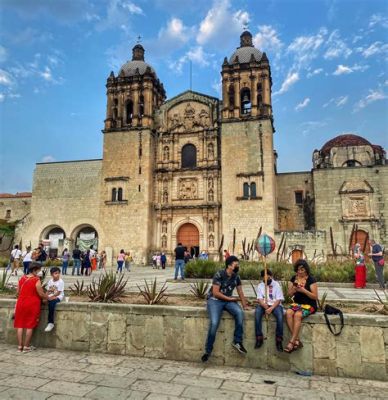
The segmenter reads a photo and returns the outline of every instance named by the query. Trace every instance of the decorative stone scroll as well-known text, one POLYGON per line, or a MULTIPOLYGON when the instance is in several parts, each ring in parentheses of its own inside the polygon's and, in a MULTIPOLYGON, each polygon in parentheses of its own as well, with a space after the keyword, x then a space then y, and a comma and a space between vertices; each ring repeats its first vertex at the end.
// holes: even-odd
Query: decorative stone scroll
POLYGON ((182 107, 178 107, 168 118, 168 125, 169 131, 174 133, 178 132, 193 131, 200 131, 207 128, 210 128, 211 122, 209 112, 202 108, 198 110, 198 104, 194 103, 195 107, 188 102, 183 110, 182 107))
POLYGON ((178 198, 183 200, 184 199, 197 199, 198 197, 198 183, 196 178, 183 178, 179 179, 179 187, 178 198))

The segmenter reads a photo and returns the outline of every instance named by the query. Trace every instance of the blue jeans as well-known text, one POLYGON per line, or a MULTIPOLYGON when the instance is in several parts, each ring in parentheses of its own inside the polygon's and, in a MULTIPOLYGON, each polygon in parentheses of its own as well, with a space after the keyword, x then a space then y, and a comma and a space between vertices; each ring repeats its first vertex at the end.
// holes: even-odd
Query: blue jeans
POLYGON ((75 270, 77 270, 77 275, 80 275, 80 271, 81 261, 80 259, 73 259, 73 264, 72 275, 76 274, 75 273, 75 270))
POLYGON ((124 261, 117 261, 117 272, 120 272, 118 271, 122 272, 122 268, 124 263, 124 261))
MULTIPOLYGON (((276 337, 283 337, 283 307, 280 305, 273 310, 271 314, 275 316, 276 322, 276 337)), ((263 336, 262 327, 262 320, 263 316, 265 313, 265 309, 259 305, 258 305, 255 312, 255 329, 256 337, 259 336, 263 336)))
POLYGON ((62 269, 62 273, 63 275, 67 274, 67 270, 68 264, 70 262, 66 261, 63 261, 62 269))
POLYGON ((243 327, 244 315, 243 311, 239 305, 235 302, 231 302, 219 300, 213 299, 215 298, 210 298, 207 302, 207 310, 209 318, 209 326, 205 350, 206 354, 211 354, 215 340, 217 331, 221 318, 223 311, 225 310, 233 316, 235 321, 234 339, 234 343, 242 343, 243 335, 243 327))
POLYGON ((24 275, 25 274, 27 275, 29 272, 29 267, 31 263, 32 262, 26 261, 28 262, 23 262, 24 275))
POLYGON ((55 299, 53 300, 49 300, 48 303, 48 323, 54 323, 54 317, 55 309, 56 305, 61 301, 59 299, 55 299))
POLYGON ((183 280, 184 278, 184 272, 185 264, 184 260, 180 259, 177 259, 175 262, 175 274, 174 279, 177 279, 178 277, 178 273, 180 269, 180 275, 183 280))

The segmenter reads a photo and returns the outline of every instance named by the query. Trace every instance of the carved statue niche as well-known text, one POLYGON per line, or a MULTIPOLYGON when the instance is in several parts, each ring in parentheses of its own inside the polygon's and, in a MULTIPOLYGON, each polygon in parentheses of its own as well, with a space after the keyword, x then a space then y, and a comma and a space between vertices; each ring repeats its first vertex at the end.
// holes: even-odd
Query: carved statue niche
POLYGON ((167 221, 163 221, 162 224, 162 233, 167 233, 167 221))
POLYGON ((190 131, 193 129, 195 117, 195 109, 190 105, 192 104, 188 103, 185 110, 184 115, 184 126, 186 130, 190 131))
POLYGON ((163 161, 169 161, 169 148, 168 146, 164 146, 163 151, 163 161))
POLYGON ((199 115, 199 121, 201 126, 205 128, 209 128, 210 126, 210 117, 208 112, 204 109, 202 109, 199 115))
POLYGON ((163 203, 168 203, 168 193, 166 189, 163 193, 163 203))
POLYGON ((210 202, 214 201, 214 193, 213 189, 210 189, 208 193, 208 201, 212 201, 210 202))
POLYGON ((208 189, 213 189, 214 185, 214 182, 212 177, 209 177, 208 180, 208 189))
POLYGON ((211 234, 209 237, 209 248, 214 248, 214 235, 211 234))
POLYGON ((208 223, 209 231, 210 232, 214 232, 214 223, 212 219, 210 219, 208 223))
POLYGON ((161 244, 162 248, 167 248, 167 236, 165 235, 163 235, 161 239, 161 244))
POLYGON ((181 178, 179 181, 179 193, 178 195, 179 199, 194 199, 198 198, 197 189, 197 179, 193 178, 181 178))
POLYGON ((209 143, 207 147, 207 157, 209 160, 213 160, 214 158, 214 147, 213 143, 209 143))
POLYGON ((351 181, 345 181, 341 187, 339 192, 342 200, 343 216, 345 219, 348 218, 354 219, 355 218, 371 218, 370 201, 370 193, 373 193, 373 189, 370 184, 366 181, 358 180, 353 180, 351 181))

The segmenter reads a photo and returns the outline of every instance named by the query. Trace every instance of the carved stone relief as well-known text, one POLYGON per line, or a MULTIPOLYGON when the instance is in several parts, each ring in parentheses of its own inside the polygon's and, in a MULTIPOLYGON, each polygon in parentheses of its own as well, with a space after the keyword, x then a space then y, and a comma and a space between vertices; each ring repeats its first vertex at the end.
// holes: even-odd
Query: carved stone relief
POLYGON ((179 179, 179 189, 178 198, 181 199, 194 199, 198 198, 198 184, 197 179, 193 178, 183 178, 179 179))
POLYGON ((210 116, 209 111, 204 108, 202 104, 198 103, 185 103, 185 105, 179 105, 169 112, 168 121, 168 128, 170 132, 178 133, 188 131, 200 131, 207 128, 211 128, 211 120, 210 116))

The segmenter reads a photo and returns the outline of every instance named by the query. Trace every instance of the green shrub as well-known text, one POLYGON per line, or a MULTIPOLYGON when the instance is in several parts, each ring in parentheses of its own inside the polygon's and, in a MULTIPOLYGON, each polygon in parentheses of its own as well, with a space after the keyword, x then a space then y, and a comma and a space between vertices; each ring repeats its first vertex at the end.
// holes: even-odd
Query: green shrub
POLYGON ((222 268, 223 264, 214 261, 208 260, 199 260, 195 261, 191 261, 185 265, 185 276, 188 278, 203 278, 211 279, 218 270, 222 268))

